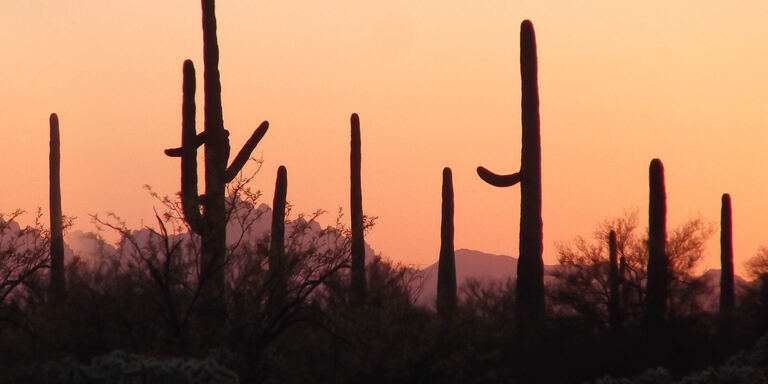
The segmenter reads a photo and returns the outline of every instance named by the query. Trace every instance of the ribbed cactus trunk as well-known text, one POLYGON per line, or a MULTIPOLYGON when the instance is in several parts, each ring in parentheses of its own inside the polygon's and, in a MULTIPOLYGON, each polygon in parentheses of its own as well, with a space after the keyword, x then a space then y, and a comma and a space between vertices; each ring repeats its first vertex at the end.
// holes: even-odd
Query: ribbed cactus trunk
POLYGON ((630 286, 626 284, 627 280, 627 264, 626 259, 623 254, 619 259, 619 269, 620 291, 620 314, 622 321, 626 318, 625 316, 627 307, 631 303, 632 299, 632 290, 630 286))
POLYGON ((279 166, 277 173, 273 203, 270 247, 268 257, 269 273, 272 290, 270 299, 274 307, 282 304, 285 299, 287 278, 286 273, 285 236, 285 222, 287 187, 287 169, 283 166, 279 166))
POLYGON ((666 198, 663 163, 658 159, 652 159, 649 170, 649 183, 650 187, 649 204, 649 213, 648 246, 649 254, 647 267, 646 300, 646 319, 647 325, 656 330, 660 330, 664 323, 665 319, 669 279, 668 269, 669 261, 665 250, 666 242, 666 198))
POLYGON ((57 302, 64 298, 66 287, 64 267, 64 251, 62 210, 60 176, 60 140, 59 123, 57 115, 52 113, 49 120, 50 132, 49 173, 49 199, 50 221, 50 256, 51 260, 49 290, 49 299, 53 302, 57 302))
MULTIPOLYGON (((228 132, 224 131, 222 109, 220 76, 218 66, 219 54, 216 31, 215 5, 213 0, 209 1, 203 0, 202 5, 203 9, 204 67, 204 108, 206 143, 204 147, 204 161, 206 170, 204 179, 206 195, 202 205, 207 223, 208 236, 203 237, 201 247, 208 269, 206 274, 210 279, 211 293, 219 298, 223 295, 224 279, 225 274, 224 265, 226 250, 226 233, 225 182, 224 177, 230 149, 228 137, 228 132)), ((219 309, 221 304, 217 303, 213 308, 219 309)))
POLYGON ((609 233, 609 284, 610 288, 608 305, 609 309, 610 326, 612 330, 619 330, 622 326, 620 297, 621 297, 620 287, 621 281, 616 232, 612 229, 609 233))
POLYGON ((519 172, 506 175, 499 175, 479 166, 477 170, 480 177, 489 184, 500 187, 512 186, 519 182, 521 186, 521 203, 519 249, 519 257, 517 269, 516 294, 516 318, 518 329, 523 332, 539 327, 544 316, 545 307, 542 254, 543 250, 542 217, 541 150, 540 135, 539 100, 537 80, 537 54, 534 27, 528 19, 521 23, 520 42, 520 63, 522 90, 522 139, 521 164, 519 172))
POLYGON ((454 196, 451 169, 447 167, 443 169, 442 178, 442 205, 441 228, 441 244, 438 265, 437 300, 437 310, 440 317, 446 320, 451 318, 455 310, 457 298, 457 288, 454 247, 454 196))
POLYGON ((265 120, 254 132, 229 166, 227 167, 230 153, 229 132, 223 126, 220 77, 218 68, 219 54, 216 32, 215 4, 214 0, 202 0, 203 47, 205 104, 204 108, 205 126, 204 131, 197 135, 195 125, 195 70, 191 61, 185 61, 184 68, 182 117, 182 147, 165 150, 166 156, 181 157, 181 194, 184 216, 192 231, 201 236, 201 289, 200 311, 203 327, 214 332, 221 329, 226 319, 222 297, 224 293, 225 276, 227 211, 225 205, 226 184, 236 177, 267 130, 269 125, 265 120), (199 195, 197 188, 197 148, 204 144, 205 181, 205 195, 199 195))
POLYGON ((351 124, 350 178, 351 233, 351 287, 350 298, 355 305, 362 305, 365 300, 366 283, 365 262, 365 246, 362 201, 361 172, 361 139, 359 118, 357 114, 353 113, 350 120, 351 124))
POLYGON ((734 284, 733 249, 732 236, 732 216, 731 199, 729 193, 722 194, 721 221, 721 235, 720 239, 721 249, 721 268, 720 291, 719 309, 721 333, 728 335, 732 329, 735 303, 734 284))

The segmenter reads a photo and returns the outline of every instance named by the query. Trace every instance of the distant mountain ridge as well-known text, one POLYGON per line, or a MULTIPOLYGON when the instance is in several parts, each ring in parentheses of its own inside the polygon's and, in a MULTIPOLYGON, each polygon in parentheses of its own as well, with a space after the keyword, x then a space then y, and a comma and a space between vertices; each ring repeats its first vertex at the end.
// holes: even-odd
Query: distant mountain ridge
MULTIPOLYGON (((272 210, 268 205, 262 203, 255 207, 248 202, 238 201, 239 209, 254 214, 254 220, 248 224, 250 229, 244 233, 242 226, 238 224, 236 220, 231 220, 227 226, 227 245, 231 247, 236 245, 238 241, 255 242, 271 232, 272 210)), ((101 255, 117 253, 117 247, 104 241, 93 232, 73 231, 65 235, 65 241, 66 245, 65 256, 67 263, 74 256, 86 261, 97 260, 101 255)), ((291 220, 286 226, 286 233, 290 233, 298 225, 308 224, 307 234, 320 234, 323 229, 317 221, 308 221, 300 217, 291 220)), ((149 236, 149 229, 141 228, 130 231, 132 235, 142 242, 149 236)), ((365 248, 365 254, 367 262, 373 259, 375 251, 366 241, 365 248)), ((187 232, 171 235, 177 237, 186 237, 191 235, 187 232)), ((334 227, 329 230, 335 231, 334 227)))
MULTIPOLYGON (((516 278, 518 259, 509 255, 494 254, 468 249, 460 249, 455 251, 457 287, 461 299, 461 289, 468 279, 476 279, 485 282, 502 282, 516 278)), ((93 260, 105 254, 113 254, 118 251, 115 246, 105 242, 94 234, 89 232, 73 231, 66 235, 65 256, 68 262, 74 255, 86 261, 93 260)), ((418 270, 421 279, 415 279, 411 286, 413 292, 419 293, 415 298, 418 304, 433 308, 436 296, 438 262, 418 270)), ((271 229, 271 208, 264 203, 253 209, 260 214, 253 224, 249 240, 256 240, 255 237, 266 236, 271 229)), ((702 304, 711 309, 716 308, 718 300, 717 296, 720 276, 720 269, 709 269, 700 275, 712 290, 707 301, 702 304)), ((227 228, 228 243, 231 247, 243 233, 237 225, 231 223, 227 228)), ((737 275, 735 281, 737 292, 742 291, 752 283, 737 275)), ((551 272, 558 269, 560 265, 545 265, 545 284, 552 281, 551 272)), ((322 229, 318 222, 309 222, 309 232, 319 233, 322 229)), ((374 258, 374 250, 366 242, 366 263, 374 258)), ((131 232, 139 238, 146 236, 148 230, 145 228, 131 232)), ((303 219, 294 219, 293 224, 301 223, 303 219)), ((176 236, 188 236, 187 232, 176 236)))
MULTIPOLYGON (((492 254, 474 250, 464 249, 455 250, 456 276, 459 297, 461 298, 461 289, 468 279, 476 279, 486 282, 501 282, 516 278, 518 258, 506 255, 492 254)), ((416 292, 420 292, 416 300, 418 304, 433 308, 435 304, 437 288, 437 277, 438 261, 420 270, 423 278, 412 287, 416 292)), ((712 290, 706 303, 702 303, 707 308, 712 310, 716 309, 718 301, 718 291, 720 276, 720 269, 709 269, 700 275, 712 290)), ((737 294, 753 283, 735 274, 735 286, 737 294)), ((558 269, 560 265, 544 265, 545 285, 555 279, 548 274, 558 269)))
MULTIPOLYGON (((515 278, 517 269, 517 258, 505 255, 492 254, 468 249, 460 249, 455 251, 456 276, 457 286, 460 290, 461 286, 465 283, 467 278, 475 278, 488 281, 503 281, 509 278, 515 278)), ((437 279, 438 261, 421 270, 422 276, 419 296, 417 298, 417 303, 430 307, 434 305, 437 289, 437 279)))

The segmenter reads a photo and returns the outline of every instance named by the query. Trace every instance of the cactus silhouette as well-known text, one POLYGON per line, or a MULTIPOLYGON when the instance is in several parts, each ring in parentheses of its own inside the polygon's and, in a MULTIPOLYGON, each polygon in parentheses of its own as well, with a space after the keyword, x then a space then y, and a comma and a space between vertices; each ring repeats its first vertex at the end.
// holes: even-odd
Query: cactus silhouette
POLYGON ((666 198, 663 163, 658 159, 652 159, 649 169, 649 214, 648 247, 649 252, 647 268, 647 286, 646 321, 651 328, 659 329, 664 322, 668 292, 668 269, 669 261, 665 250, 666 242, 666 198))
POLYGON ((51 260, 50 277, 50 285, 49 289, 50 299, 54 301, 60 301, 65 295, 66 285, 64 269, 64 253, 62 209, 60 179, 60 137, 58 116, 53 112, 49 117, 50 135, 49 172, 49 193, 50 227, 51 232, 50 245, 50 256, 51 260))
POLYGON ((286 290, 285 230, 285 220, 287 189, 287 169, 283 166, 279 166, 277 173, 273 203, 270 246, 268 260, 270 280, 273 285, 273 292, 271 298, 274 304, 281 304, 284 298, 286 290))
POLYGON ((720 239, 721 249, 721 268, 720 291, 719 309, 721 330, 726 333, 730 331, 733 319, 735 302, 734 287, 733 245, 732 244, 732 218, 731 199, 729 193, 722 194, 721 221, 721 235, 720 239))
POLYGON ((609 309, 610 327, 614 330, 620 329, 622 325, 621 317, 620 296, 620 286, 621 282, 620 269, 618 257, 617 242, 616 232, 612 229, 609 233, 609 284, 610 288, 608 305, 609 309))
POLYGON ((454 198, 452 178, 452 173, 450 168, 447 167, 443 169, 442 178, 442 205, 441 228, 441 243, 438 266, 437 299, 437 309, 438 313, 443 319, 447 319, 451 317, 456 307, 457 287, 455 264, 454 241, 454 198))
POLYGON ((519 255, 516 288, 516 318, 519 329, 524 329, 537 326, 543 318, 545 306, 542 251, 543 253, 541 181, 541 159, 539 102, 537 78, 537 59, 535 35, 532 23, 528 20, 524 20, 521 25, 520 40, 520 63, 522 90, 522 142, 520 172, 506 175, 498 175, 482 167, 476 169, 482 179, 493 186, 502 187, 513 186, 519 182, 521 186, 521 204, 519 246, 519 255))
POLYGON ((351 127, 350 177, 351 235, 351 261, 352 265, 351 274, 351 300, 358 305, 363 304, 365 297, 366 284, 365 265, 365 248, 361 183, 361 141, 359 117, 355 112, 350 117, 351 127))
MULTIPOLYGON (((201 294, 201 312, 215 317, 223 315, 221 297, 224 286, 224 266, 226 250, 226 230, 227 214, 225 206, 225 186, 236 177, 268 129, 268 122, 264 121, 254 132, 228 167, 230 153, 229 132, 224 129, 221 99, 221 86, 218 66, 219 54, 216 32, 215 2, 211 0, 202 0, 204 80, 205 103, 204 107, 205 127, 201 134, 196 134, 195 119, 195 70, 191 60, 184 61, 183 72, 182 136, 182 147, 165 150, 166 155, 181 158, 181 195, 184 218, 193 232, 200 235, 202 259, 201 274, 204 288, 201 294), (197 148, 204 145, 205 181, 205 194, 197 195, 197 148)), ((218 317, 207 324, 206 329, 217 329, 224 320, 218 317)))

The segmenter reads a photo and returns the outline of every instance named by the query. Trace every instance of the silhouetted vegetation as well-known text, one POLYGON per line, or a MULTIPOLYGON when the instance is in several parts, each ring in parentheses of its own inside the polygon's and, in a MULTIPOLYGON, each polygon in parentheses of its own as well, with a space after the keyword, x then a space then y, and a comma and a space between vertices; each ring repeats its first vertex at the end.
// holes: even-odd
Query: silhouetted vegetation
POLYGON ((365 272, 365 258, 364 219, 362 205, 361 156, 361 138, 359 117, 356 113, 352 113, 350 120, 351 127, 350 154, 350 199, 351 221, 351 262, 352 266, 351 275, 351 294, 353 301, 359 305, 365 300, 366 285, 365 272))
POLYGON ((101 232, 89 238, 97 254, 64 259, 63 233, 70 221, 60 213, 58 119, 51 114, 51 230, 43 228, 38 211, 34 226, 21 229, 15 221, 22 212, 0 217, 0 382, 51 383, 186 383, 501 383, 766 382, 768 311, 768 247, 747 264, 756 281, 740 286, 734 282, 730 196, 722 196, 720 300, 716 306, 711 274, 697 275, 695 271, 714 229, 698 217, 667 233, 664 170, 659 159, 651 161, 648 232, 639 232, 637 212, 598 224, 593 241, 581 237, 557 247, 559 265, 549 267, 545 291, 541 207, 541 154, 536 45, 532 22, 521 24, 522 151, 520 172, 499 176, 479 166, 479 177, 495 186, 521 185, 520 247, 516 280, 455 280, 453 173, 447 167, 443 170, 441 235, 436 310, 416 304, 421 271, 374 256, 366 263, 364 233, 373 227, 373 219, 362 212, 359 116, 351 116, 351 228, 344 227, 341 209, 333 227, 322 228, 316 220, 323 212, 292 216, 287 196, 287 168, 277 170, 272 208, 260 204, 261 192, 249 188, 259 169, 247 175, 240 172, 268 127, 264 121, 229 166, 229 139, 223 126, 214 0, 202 0, 205 74, 205 130, 198 135, 195 126, 195 72, 191 60, 183 66, 182 146, 165 152, 181 159, 181 193, 173 198, 150 192, 160 206, 154 225, 132 230, 115 214, 91 217, 101 232), (205 194, 197 193, 197 148, 203 145, 205 154, 205 194), (110 246, 100 236, 104 230, 119 234, 119 242, 110 246))
POLYGON ((200 235, 202 256, 206 261, 200 266, 204 278, 201 287, 201 304, 207 309, 199 312, 211 333, 207 337, 213 344, 220 335, 216 334, 226 320, 218 315, 224 310, 220 305, 225 282, 226 233, 227 213, 225 202, 226 185, 234 179, 248 160, 251 154, 268 129, 268 122, 264 121, 254 132, 232 162, 228 165, 230 153, 229 132, 224 128, 221 95, 221 85, 218 65, 219 53, 216 29, 215 4, 214 0, 202 0, 204 81, 205 101, 204 108, 205 128, 200 134, 196 133, 195 115, 196 109, 194 96, 196 85, 194 65, 190 60, 185 60, 183 68, 182 147, 165 150, 166 155, 181 158, 181 194, 184 217, 191 230, 200 235), (197 148, 204 145, 205 177, 205 195, 197 195, 197 148))
POLYGON ((49 171, 49 195, 50 229, 51 234, 50 243, 50 260, 51 264, 50 273, 49 291, 51 302, 55 302, 59 301, 64 297, 66 288, 64 269, 64 249, 62 207, 61 195, 60 172, 60 137, 58 116, 52 113, 49 118, 50 134, 49 171))
POLYGON ((669 278, 668 272, 669 266, 669 259, 666 248, 667 237, 666 226, 666 196, 663 165, 658 158, 651 161, 649 172, 650 195, 649 202, 648 258, 647 279, 647 300, 645 320, 651 332, 659 333, 664 325, 668 294, 669 278))
POLYGON ((452 173, 450 168, 447 167, 443 169, 442 178, 442 203, 441 226, 441 243, 438 264, 437 301, 436 306, 438 314, 445 319, 451 318, 455 310, 457 297, 457 287, 455 263, 454 242, 454 199, 453 192, 452 173))
POLYGON ((721 335, 724 340, 728 340, 732 331, 735 302, 734 281, 733 251, 732 236, 732 221, 731 202, 730 195, 726 193, 722 195, 720 245, 721 243, 721 272, 720 285, 719 308, 721 335))
POLYGON ((516 324, 523 329, 536 329, 544 318, 545 302, 543 275, 543 237, 541 183, 541 154, 537 57, 534 27, 528 19, 521 24, 520 35, 520 62, 522 97, 522 143, 520 171, 512 174, 498 175, 482 167, 477 167, 477 173, 485 182, 498 187, 508 187, 520 183, 521 187, 521 199, 519 245, 519 255, 516 285, 516 324))

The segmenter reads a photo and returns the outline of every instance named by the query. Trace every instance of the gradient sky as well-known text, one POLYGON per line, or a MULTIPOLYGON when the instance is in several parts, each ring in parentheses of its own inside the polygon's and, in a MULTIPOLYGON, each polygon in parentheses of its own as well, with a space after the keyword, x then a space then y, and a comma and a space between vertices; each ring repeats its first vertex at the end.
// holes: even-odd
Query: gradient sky
MULTIPOLYGON (((736 272, 761 244, 768 244, 768 174, 768 119, 768 1, 734 1, 501 1, 409 0, 255 1, 227 0, 217 4, 225 124, 235 153, 262 120, 270 120, 270 130, 255 151, 265 162, 254 183, 271 202, 277 166, 286 165, 289 178, 288 198, 296 212, 329 211, 320 222, 332 225, 338 206, 348 210, 349 114, 361 115, 364 211, 379 218, 367 241, 386 258, 422 266, 437 260, 439 246, 441 171, 445 165, 454 169, 456 247, 517 256, 519 187, 500 189, 484 184, 474 172, 479 164, 503 174, 519 169, 520 155, 519 23, 531 18, 537 31, 542 126, 544 262, 556 263, 555 243, 591 233, 598 222, 621 215, 627 209, 639 209, 642 228, 647 224, 648 166, 654 156, 665 162, 669 227, 699 215, 717 224, 722 192, 732 193, 736 272)), ((75 229, 93 230, 88 214, 113 211, 133 225, 153 224, 152 200, 141 185, 148 184, 164 195, 179 190, 179 160, 165 157, 162 150, 180 144, 182 60, 190 57, 196 64, 202 85, 202 38, 199 1, 170 0, 3 0, 0 66, 0 176, 0 211, 47 209, 48 114, 58 112, 61 121, 63 206, 65 214, 77 217, 75 229)), ((718 267, 718 233, 709 243, 705 266, 718 267)), ((202 113, 202 89, 199 85, 198 111, 202 113)))

